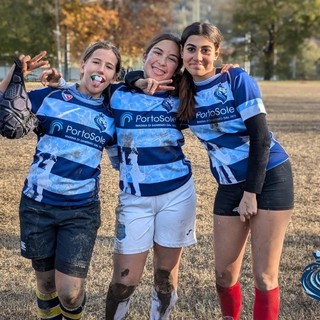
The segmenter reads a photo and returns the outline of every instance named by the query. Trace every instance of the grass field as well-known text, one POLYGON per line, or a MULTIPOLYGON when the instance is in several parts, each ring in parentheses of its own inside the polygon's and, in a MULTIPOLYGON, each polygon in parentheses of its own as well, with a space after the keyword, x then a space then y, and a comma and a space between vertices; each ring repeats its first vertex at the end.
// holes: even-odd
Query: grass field
MULTIPOLYGON (((268 113, 269 126, 290 154, 294 172, 295 188, 295 210, 287 232, 281 264, 280 281, 282 295, 280 320, 320 320, 320 303, 306 295, 300 284, 300 280, 304 267, 314 261, 313 252, 320 249, 320 172, 319 167, 320 141, 320 82, 259 82, 268 113)), ((19 238, 18 206, 21 189, 33 155, 36 136, 32 134, 22 139, 13 141, 0 138, 0 188, 0 320, 21 320, 36 319, 34 294, 35 280, 30 262, 20 257, 19 238)), ((171 319, 182 320, 213 320, 221 318, 214 286, 214 262, 212 250, 212 204, 216 186, 210 173, 206 153, 194 137, 186 130, 186 144, 184 150, 192 162, 198 197, 197 218, 197 245, 186 249, 182 261, 180 275, 179 300, 171 319)), ((84 320, 104 320, 104 310, 105 296, 112 272, 112 253, 114 226, 114 209, 116 205, 118 189, 118 175, 109 166, 108 159, 104 158, 102 168, 101 191, 102 209, 102 223, 96 244, 87 282, 88 300, 84 320)), ((150 254, 142 281, 135 293, 127 320, 143 320, 148 319, 151 286, 152 282, 152 254, 150 254)), ((241 276, 241 281, 244 297, 242 320, 252 319, 251 313, 254 295, 249 250, 247 250, 241 276)))

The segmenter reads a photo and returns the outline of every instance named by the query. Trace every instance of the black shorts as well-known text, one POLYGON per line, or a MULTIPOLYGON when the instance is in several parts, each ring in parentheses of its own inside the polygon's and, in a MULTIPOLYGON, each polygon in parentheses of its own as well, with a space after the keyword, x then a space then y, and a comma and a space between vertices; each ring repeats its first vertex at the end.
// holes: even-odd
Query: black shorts
MULTIPOLYGON (((265 180, 261 194, 257 194, 257 203, 258 209, 277 211, 288 210, 293 209, 294 205, 294 192, 292 171, 290 161, 288 160, 278 166, 267 171, 265 180)), ((243 195, 245 182, 231 185, 219 185, 214 204, 214 214, 218 215, 233 216, 239 216, 238 212, 233 210, 238 207, 243 195)))
POLYGON ((38 271, 42 272, 51 270, 55 268, 62 273, 81 278, 85 278, 87 274, 100 222, 100 201, 80 206, 72 206, 64 207, 54 206, 38 202, 22 194, 20 205, 21 255, 32 260, 33 267, 38 271))

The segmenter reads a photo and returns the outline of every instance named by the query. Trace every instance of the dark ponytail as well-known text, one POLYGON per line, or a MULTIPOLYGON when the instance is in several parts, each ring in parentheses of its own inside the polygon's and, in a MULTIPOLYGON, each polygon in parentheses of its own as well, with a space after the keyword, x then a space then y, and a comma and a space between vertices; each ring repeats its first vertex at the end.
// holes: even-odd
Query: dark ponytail
POLYGON ((189 121, 190 120, 194 117, 195 113, 195 86, 191 74, 185 70, 184 69, 180 82, 179 87, 179 91, 180 105, 177 116, 180 121, 185 122, 189 121))

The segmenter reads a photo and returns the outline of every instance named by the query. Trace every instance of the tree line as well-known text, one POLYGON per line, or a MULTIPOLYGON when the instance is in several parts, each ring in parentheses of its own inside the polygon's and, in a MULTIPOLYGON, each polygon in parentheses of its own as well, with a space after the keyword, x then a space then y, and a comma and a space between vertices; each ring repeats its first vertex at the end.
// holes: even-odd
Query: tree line
MULTIPOLYGON (((118 46, 124 59, 124 66, 134 66, 139 59, 148 40, 155 34, 166 31, 180 33, 187 24, 192 22, 194 5, 192 0, 173 1, 165 0, 46 0, 2 0, 0 6, 2 17, 0 21, 0 64, 11 63, 13 56, 22 53, 35 54, 42 50, 48 51, 51 64, 57 66, 60 61, 69 66, 78 62, 82 51, 89 43, 101 39, 109 39, 118 46)), ((233 62, 245 67, 247 62, 250 62, 250 73, 266 80, 305 78, 320 79, 320 38, 316 31, 320 29, 320 0, 240 0, 216 1, 204 0, 199 2, 202 7, 200 19, 215 23, 224 33, 226 46, 222 56, 224 62, 233 62)))

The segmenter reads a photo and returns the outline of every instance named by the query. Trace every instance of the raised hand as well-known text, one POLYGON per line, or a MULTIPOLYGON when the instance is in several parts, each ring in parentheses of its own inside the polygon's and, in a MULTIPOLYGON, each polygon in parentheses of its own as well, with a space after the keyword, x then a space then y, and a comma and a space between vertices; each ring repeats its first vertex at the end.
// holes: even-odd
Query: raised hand
POLYGON ((23 73, 24 76, 28 75, 30 72, 38 68, 47 68, 51 66, 47 60, 41 60, 46 56, 47 52, 46 51, 42 51, 37 55, 31 58, 31 56, 29 55, 20 55, 19 58, 22 63, 22 67, 23 73))
POLYGON ((152 95, 157 91, 163 91, 161 90, 171 91, 175 89, 175 88, 176 87, 168 85, 174 81, 172 79, 166 80, 157 81, 157 80, 150 78, 146 78, 148 79, 140 79, 135 82, 135 86, 141 89, 145 94, 152 95))
POLYGON ((235 68, 240 67, 239 64, 222 64, 221 67, 221 73, 225 73, 227 71, 231 68, 235 68))
POLYGON ((51 68, 53 69, 46 70, 41 73, 40 77, 40 81, 44 86, 59 87, 60 85, 60 80, 62 77, 62 73, 58 72, 55 68, 51 68))

